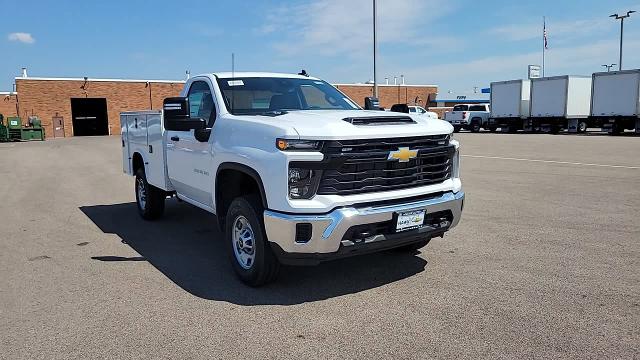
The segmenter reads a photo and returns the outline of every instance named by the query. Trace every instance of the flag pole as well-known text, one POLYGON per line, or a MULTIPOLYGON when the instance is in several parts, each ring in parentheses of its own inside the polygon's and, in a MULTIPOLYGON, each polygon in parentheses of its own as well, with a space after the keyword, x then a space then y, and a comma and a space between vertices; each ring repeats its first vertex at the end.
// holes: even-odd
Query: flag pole
POLYGON ((543 49, 542 56, 542 77, 545 77, 545 62, 546 42, 546 17, 543 16, 543 34, 542 51, 543 49))

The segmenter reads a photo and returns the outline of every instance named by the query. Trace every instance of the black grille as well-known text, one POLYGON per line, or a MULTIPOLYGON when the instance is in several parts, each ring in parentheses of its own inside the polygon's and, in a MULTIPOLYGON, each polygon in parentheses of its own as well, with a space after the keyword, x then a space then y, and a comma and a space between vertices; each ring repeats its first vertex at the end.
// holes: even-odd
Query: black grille
POLYGON ((350 117, 342 119, 354 125, 394 125, 415 124, 415 121, 411 118, 407 116, 386 116, 382 117, 350 117))
POLYGON ((325 195, 335 194, 344 195, 380 191, 384 191, 435 184, 450 178, 452 161, 455 150, 449 143, 449 135, 439 135, 435 136, 387 139, 331 141, 326 143, 324 149, 326 162, 331 165, 324 168, 317 193, 325 195), (388 160, 390 151, 398 151, 400 147, 417 151, 417 157, 406 162, 401 162, 397 160, 388 160))

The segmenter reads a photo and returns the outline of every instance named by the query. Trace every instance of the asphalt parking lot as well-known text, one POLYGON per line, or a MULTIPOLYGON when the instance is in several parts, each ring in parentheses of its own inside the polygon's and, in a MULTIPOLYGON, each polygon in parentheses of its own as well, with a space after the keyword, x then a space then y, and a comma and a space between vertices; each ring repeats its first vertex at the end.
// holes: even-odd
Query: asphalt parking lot
POLYGON ((285 268, 278 282, 256 290, 243 285, 234 277, 212 215, 172 200, 160 222, 144 222, 136 214, 132 179, 122 174, 120 137, 74 138, 41 142, 0 144, 0 359, 104 358, 464 358, 639 358, 640 354, 640 142, 639 136, 487 134, 455 134, 463 145, 462 173, 467 199, 462 223, 443 239, 436 239, 416 255, 390 252, 342 260, 309 268, 285 268))

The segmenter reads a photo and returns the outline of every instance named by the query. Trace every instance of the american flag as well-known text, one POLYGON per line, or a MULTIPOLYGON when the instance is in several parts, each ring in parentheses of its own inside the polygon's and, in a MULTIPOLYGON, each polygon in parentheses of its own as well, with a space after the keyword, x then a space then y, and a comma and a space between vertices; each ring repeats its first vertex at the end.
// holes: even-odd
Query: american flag
POLYGON ((546 29, 546 18, 543 22, 543 30, 544 48, 547 49, 548 49, 547 30, 546 29))

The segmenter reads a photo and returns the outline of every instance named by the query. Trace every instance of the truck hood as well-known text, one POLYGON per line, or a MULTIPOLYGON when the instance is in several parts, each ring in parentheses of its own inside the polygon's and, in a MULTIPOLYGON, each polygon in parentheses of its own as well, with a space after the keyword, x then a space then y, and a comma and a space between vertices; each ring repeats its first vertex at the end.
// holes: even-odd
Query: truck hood
POLYGON ((273 123, 273 125, 291 128, 297 132, 300 138, 318 140, 380 138, 422 136, 430 135, 447 134, 453 132, 453 127, 447 122, 435 119, 429 119, 423 116, 412 116, 408 114, 377 111, 355 110, 306 110, 302 111, 291 111, 285 114, 271 117, 259 116, 261 121, 273 123), (364 125, 354 125, 342 119, 353 117, 391 117, 393 116, 407 116, 413 119, 416 124, 386 124, 364 125))

